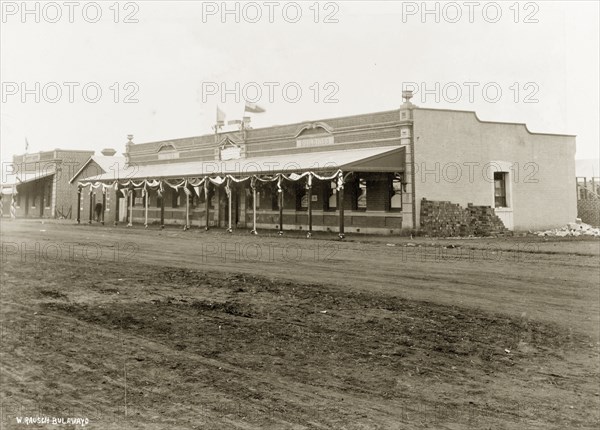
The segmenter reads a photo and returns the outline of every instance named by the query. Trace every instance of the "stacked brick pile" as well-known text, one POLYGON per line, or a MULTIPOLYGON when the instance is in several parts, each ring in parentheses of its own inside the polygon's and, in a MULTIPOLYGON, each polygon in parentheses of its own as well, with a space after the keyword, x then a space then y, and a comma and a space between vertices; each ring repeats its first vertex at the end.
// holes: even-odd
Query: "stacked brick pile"
POLYGON ((470 203, 466 209, 457 204, 452 203, 448 201, 431 201, 423 199, 421 203, 421 230, 424 235, 435 237, 445 237, 468 236, 472 235, 481 236, 486 236, 503 233, 507 230, 500 219, 495 214, 493 208, 486 206, 475 206, 470 203))
POLYGON ((494 209, 488 206, 475 206, 469 203, 466 212, 468 213, 469 223, 472 230, 472 234, 478 236, 486 236, 505 233, 506 229, 501 219, 495 214, 494 209))
POLYGON ((469 235, 469 224, 466 212, 460 205, 452 203, 448 201, 431 201, 423 199, 421 205, 421 231, 428 236, 441 237, 469 235))

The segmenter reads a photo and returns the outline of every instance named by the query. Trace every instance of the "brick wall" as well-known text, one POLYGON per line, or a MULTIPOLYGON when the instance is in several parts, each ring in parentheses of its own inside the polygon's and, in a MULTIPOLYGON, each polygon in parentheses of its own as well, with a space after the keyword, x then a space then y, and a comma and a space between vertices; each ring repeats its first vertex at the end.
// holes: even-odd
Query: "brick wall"
POLYGON ((56 160, 57 171, 55 185, 54 217, 59 217, 63 216, 70 219, 76 219, 77 207, 76 203, 77 193, 77 183, 69 183, 70 180, 84 164, 94 153, 93 151, 56 151, 57 162, 56 160))

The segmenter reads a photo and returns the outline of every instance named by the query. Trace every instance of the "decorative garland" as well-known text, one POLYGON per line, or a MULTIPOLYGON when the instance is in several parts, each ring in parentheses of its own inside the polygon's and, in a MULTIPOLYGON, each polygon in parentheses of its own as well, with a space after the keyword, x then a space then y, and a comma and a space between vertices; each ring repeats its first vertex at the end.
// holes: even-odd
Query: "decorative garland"
POLYGON ((230 182, 240 183, 251 180, 251 187, 256 187, 256 181, 264 183, 277 181, 278 192, 282 192, 282 179, 293 182, 295 182, 307 177, 307 183, 312 185, 312 179, 315 178, 321 180, 332 180, 337 178, 337 190, 343 189, 344 178, 341 169, 330 175, 320 175, 314 172, 304 172, 300 174, 294 173, 288 174, 278 173, 274 175, 252 175, 240 178, 230 175, 212 177, 208 176, 204 177, 183 178, 179 182, 175 182, 171 179, 161 179, 143 180, 136 182, 132 179, 126 180, 115 180, 111 183, 88 181, 83 180, 78 182, 79 187, 90 187, 90 191, 97 188, 102 187, 103 191, 112 187, 116 190, 121 189, 149 189, 154 190, 158 189, 159 194, 162 195, 164 184, 175 190, 183 188, 186 194, 191 193, 187 186, 193 187, 199 197, 200 195, 200 189, 204 184, 205 192, 209 182, 218 186, 226 184, 226 189, 230 186, 230 182))

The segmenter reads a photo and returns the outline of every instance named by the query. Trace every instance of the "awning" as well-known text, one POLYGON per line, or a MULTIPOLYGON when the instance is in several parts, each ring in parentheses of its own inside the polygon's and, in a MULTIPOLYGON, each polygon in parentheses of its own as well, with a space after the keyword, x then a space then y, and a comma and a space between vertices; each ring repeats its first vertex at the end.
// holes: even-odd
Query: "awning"
POLYGON ((54 168, 39 171, 23 172, 11 174, 11 173, 7 174, 9 177, 14 175, 12 182, 2 184, 2 187, 20 186, 20 185, 36 181, 53 176, 57 172, 55 172, 54 168))
MULTIPOLYGON (((261 157, 254 157, 223 161, 189 162, 176 162, 144 165, 140 166, 133 164, 128 166, 119 172, 118 179, 154 179, 211 176, 234 175, 245 176, 251 174, 299 173, 309 171, 315 172, 334 171, 340 169, 344 171, 373 172, 403 172, 405 167, 405 148, 388 146, 382 147, 313 152, 307 152, 261 157)), ((114 171, 93 178, 97 181, 108 181, 116 179, 114 171)))

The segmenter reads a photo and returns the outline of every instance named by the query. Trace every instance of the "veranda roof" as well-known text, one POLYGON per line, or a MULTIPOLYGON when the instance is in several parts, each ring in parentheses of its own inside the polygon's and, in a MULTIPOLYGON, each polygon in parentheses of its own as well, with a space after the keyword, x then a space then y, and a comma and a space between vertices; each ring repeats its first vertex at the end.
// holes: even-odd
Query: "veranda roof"
POLYGON ((140 165, 132 164, 121 170, 116 178, 114 171, 95 177, 96 181, 111 181, 118 179, 155 179, 230 175, 243 177, 256 174, 297 173, 309 171, 317 172, 342 170, 360 172, 403 172, 405 165, 405 148, 387 146, 379 147, 313 152, 307 152, 269 156, 244 158, 232 160, 225 160, 186 162, 180 162, 174 161, 162 163, 140 165))

